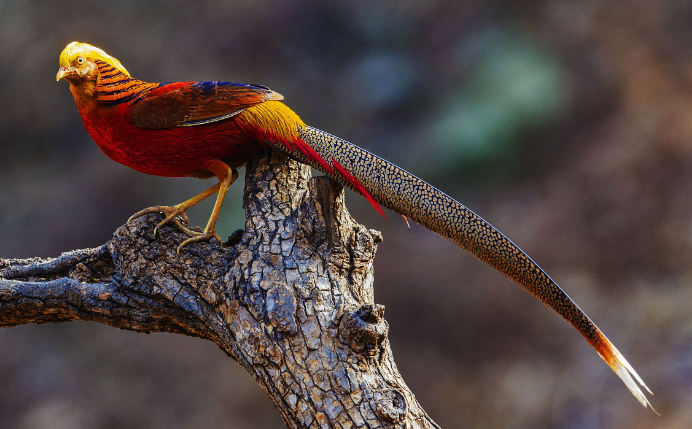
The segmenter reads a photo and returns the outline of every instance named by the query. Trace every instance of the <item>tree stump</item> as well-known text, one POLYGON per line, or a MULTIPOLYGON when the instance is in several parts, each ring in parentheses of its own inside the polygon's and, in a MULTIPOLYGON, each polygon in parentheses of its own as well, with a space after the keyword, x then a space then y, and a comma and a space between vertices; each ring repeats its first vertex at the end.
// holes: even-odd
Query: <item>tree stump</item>
POLYGON ((0 326, 7 327, 21 324, 89 320, 140 332, 174 332, 211 340, 248 371, 273 400, 288 428, 437 428, 404 382, 395 365, 387 336, 389 327, 384 317, 384 307, 373 302, 373 259, 382 235, 355 222, 345 207, 343 188, 324 177, 311 178, 311 169, 274 152, 264 151, 247 164, 244 200, 246 228, 235 232, 224 246, 215 241, 189 244, 176 254, 177 245, 187 237, 174 226, 166 225, 153 235, 160 215, 146 215, 118 228, 112 240, 98 248, 68 252, 55 259, 0 260, 0 326))

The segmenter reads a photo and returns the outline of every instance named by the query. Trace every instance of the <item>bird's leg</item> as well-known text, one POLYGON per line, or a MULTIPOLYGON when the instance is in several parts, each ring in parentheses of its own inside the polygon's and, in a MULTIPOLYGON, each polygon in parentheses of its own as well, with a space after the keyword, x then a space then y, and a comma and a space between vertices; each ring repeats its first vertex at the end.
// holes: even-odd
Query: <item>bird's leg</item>
POLYGON ((185 212, 189 208, 217 192, 221 185, 221 181, 205 191, 191 198, 184 202, 174 206, 156 206, 144 209, 134 214, 128 219, 128 223, 132 220, 143 215, 153 213, 162 213, 166 216, 161 222, 157 224, 154 230, 154 235, 156 235, 158 229, 164 225, 172 221, 182 231, 192 237, 197 233, 191 230, 182 224, 178 217, 181 217, 185 224, 190 224, 185 212))
POLYGON ((220 180, 218 193, 215 205, 211 216, 203 233, 193 232, 193 236, 183 241, 178 247, 177 252, 182 248, 188 244, 199 241, 206 241, 215 237, 220 244, 224 243, 215 232, 215 227, 222 204, 229 187, 236 180, 238 176, 237 170, 231 168, 223 162, 218 161, 210 170, 214 172, 220 180))

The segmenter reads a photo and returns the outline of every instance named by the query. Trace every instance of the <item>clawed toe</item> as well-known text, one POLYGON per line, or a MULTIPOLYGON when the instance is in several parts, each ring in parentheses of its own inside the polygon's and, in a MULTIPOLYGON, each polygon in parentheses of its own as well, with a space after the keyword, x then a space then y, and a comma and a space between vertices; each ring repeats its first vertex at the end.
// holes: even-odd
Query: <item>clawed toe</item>
MULTIPOLYGON (((175 217, 172 221, 178 228, 181 231, 191 237, 192 237, 199 233, 189 228, 185 225, 184 226, 183 221, 187 221, 184 218, 182 222, 180 217, 175 217)), ((155 234, 157 229, 161 226, 163 226, 163 222, 160 222, 155 229, 155 234)))
POLYGON ((155 206, 140 211, 131 216, 128 220, 128 224, 132 220, 147 214, 156 213, 161 213, 165 216, 163 220, 157 224, 154 230, 154 235, 156 235, 159 228, 172 221, 181 231, 192 237, 195 233, 183 224, 189 224, 189 221, 184 209, 178 206, 155 206))
POLYGON ((202 241, 208 241, 212 239, 216 239, 220 245, 224 243, 215 231, 200 233, 193 231, 192 230, 193 236, 185 240, 179 245, 177 249, 177 253, 180 254, 180 250, 185 246, 192 243, 202 241))

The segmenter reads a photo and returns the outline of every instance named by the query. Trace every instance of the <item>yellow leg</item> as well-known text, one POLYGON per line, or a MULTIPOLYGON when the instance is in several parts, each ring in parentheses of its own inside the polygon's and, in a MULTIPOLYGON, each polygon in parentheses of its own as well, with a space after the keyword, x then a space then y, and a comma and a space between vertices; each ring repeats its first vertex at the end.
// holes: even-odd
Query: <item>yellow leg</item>
POLYGON ((172 207, 168 206, 156 206, 144 209, 134 214, 128 219, 128 223, 132 220, 143 215, 153 213, 163 213, 166 217, 154 228, 154 235, 156 235, 158 229, 169 222, 173 221, 182 231, 191 236, 195 235, 196 233, 183 225, 178 218, 179 215, 187 225, 189 221, 185 212, 189 208, 212 195, 218 191, 221 185, 221 181, 205 191, 193 197, 182 203, 172 207))
POLYGON ((185 240, 178 247, 177 252, 179 253, 181 248, 188 244, 199 241, 206 241, 215 237, 220 244, 224 243, 215 232, 215 227, 222 204, 228 189, 238 176, 237 170, 231 168, 224 164, 223 165, 220 172, 217 167, 216 175, 224 177, 218 186, 220 186, 215 205, 210 218, 205 228, 204 233, 200 233, 192 231, 193 235, 192 237, 185 240))

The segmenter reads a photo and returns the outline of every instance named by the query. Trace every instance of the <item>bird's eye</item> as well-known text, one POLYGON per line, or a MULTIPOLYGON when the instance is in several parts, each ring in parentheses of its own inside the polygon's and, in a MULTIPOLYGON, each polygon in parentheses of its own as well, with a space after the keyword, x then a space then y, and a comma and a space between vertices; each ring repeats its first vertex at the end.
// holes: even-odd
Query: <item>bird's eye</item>
POLYGON ((78 57, 77 60, 77 64, 83 64, 84 62, 84 58, 82 57, 78 57))

